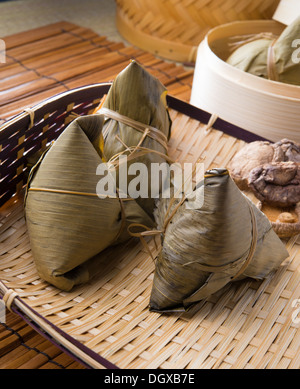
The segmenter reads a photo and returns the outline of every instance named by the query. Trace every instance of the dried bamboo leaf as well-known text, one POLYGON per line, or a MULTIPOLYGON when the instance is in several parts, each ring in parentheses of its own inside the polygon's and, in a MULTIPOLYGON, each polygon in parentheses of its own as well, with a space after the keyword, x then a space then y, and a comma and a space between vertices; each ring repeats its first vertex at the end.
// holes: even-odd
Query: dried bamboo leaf
MULTIPOLYGON (((103 108, 111 110, 128 118, 156 129, 162 134, 161 138, 166 140, 165 144, 170 137, 171 125, 172 123, 168 111, 166 103, 166 98, 167 90, 158 79, 150 74, 140 65, 136 61, 132 61, 116 78, 113 83, 103 104, 103 108)), ((151 151, 139 157, 138 152, 132 161, 128 163, 128 170, 131 164, 138 162, 144 163, 149 174, 146 178, 141 177, 143 184, 140 186, 146 186, 148 190, 147 198, 136 198, 137 203, 153 218, 153 213, 155 200, 151 194, 151 190, 159 194, 161 189, 161 183, 154 189, 151 179, 151 164, 167 162, 163 155, 167 155, 167 149, 158 141, 149 136, 145 136, 141 144, 143 133, 135 128, 120 121, 110 118, 106 118, 103 128, 104 142, 103 154, 105 159, 109 160, 119 153, 123 153, 126 149, 126 146, 133 147, 138 145, 151 151)), ((128 174, 127 179, 128 185, 134 179, 132 175, 128 174)))
POLYGON ((228 63, 242 70, 257 76, 278 81, 289 84, 300 85, 300 64, 297 57, 297 45, 294 45, 298 42, 300 35, 300 16, 295 21, 288 26, 284 30, 275 42, 271 39, 261 39, 255 40, 240 47, 227 59, 228 63), (270 48, 273 48, 272 56, 270 58, 270 48), (274 67, 274 78, 272 75, 272 67, 274 67))

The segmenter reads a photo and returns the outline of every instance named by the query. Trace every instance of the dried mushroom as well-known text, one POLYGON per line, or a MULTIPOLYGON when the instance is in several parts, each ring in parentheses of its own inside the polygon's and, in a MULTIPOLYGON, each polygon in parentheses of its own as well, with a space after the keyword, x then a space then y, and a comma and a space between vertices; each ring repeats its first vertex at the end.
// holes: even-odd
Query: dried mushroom
POLYGON ((257 198, 262 201, 274 206, 287 207, 294 205, 300 201, 300 145, 288 139, 282 139, 281 141, 274 143, 263 141, 257 141, 248 144, 235 155, 228 167, 232 177, 241 190, 251 189, 257 198))
POLYGON ((297 222, 297 218, 289 212, 284 212, 279 215, 277 220, 276 221, 276 222, 281 223, 295 223, 297 222))

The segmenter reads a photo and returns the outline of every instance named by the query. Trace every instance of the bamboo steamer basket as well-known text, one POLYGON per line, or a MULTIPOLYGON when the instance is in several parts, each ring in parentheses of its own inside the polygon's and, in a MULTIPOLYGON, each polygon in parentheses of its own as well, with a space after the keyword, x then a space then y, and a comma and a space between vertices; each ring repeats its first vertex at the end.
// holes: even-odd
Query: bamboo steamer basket
POLYGON ((244 20, 267 19, 271 18, 280 0, 244 0, 240 1, 230 0, 122 0, 116 0, 117 7, 116 16, 116 25, 121 35, 129 42, 140 48, 167 59, 182 62, 194 62, 196 57, 197 47, 210 29, 218 25, 237 20, 244 20))
POLYGON ((262 202, 258 202, 257 207, 267 216, 270 221, 273 228, 277 235, 281 238, 287 238, 291 237, 300 233, 300 202, 288 209, 281 209, 278 207, 273 207, 267 204, 263 204, 262 202), (280 214, 288 211, 290 215, 294 218, 294 222, 290 223, 283 222, 278 219, 280 214))
MULTIPOLYGON (((38 104, 7 121, 0 129, 1 188, 0 197, 0 297, 8 309, 22 318, 36 330, 89 368, 98 369, 126 368, 139 369, 207 369, 230 368, 237 369, 260 368, 300 368, 299 350, 300 344, 300 325, 297 315, 297 303, 300 296, 299 272, 300 262, 298 235, 284 242, 291 256, 264 280, 256 281, 248 279, 230 284, 216 294, 192 307, 188 312, 168 314, 150 312, 148 307, 153 278, 154 266, 152 258, 139 241, 134 239, 110 252, 106 251, 99 259, 99 271, 90 282, 80 285, 69 292, 63 292, 40 279, 34 265, 24 218, 23 193, 27 172, 27 159, 59 136, 74 117, 93 113, 112 84, 89 85, 64 92, 38 104)), ((206 169, 222 166, 226 167, 233 155, 249 142, 263 138, 221 119, 216 119, 208 113, 169 95, 167 99, 173 124, 169 148, 169 157, 184 162, 196 163, 201 156, 206 169)), ((155 258, 159 249, 159 239, 155 242, 153 237, 147 242, 155 258)))
POLYGON ((251 21, 235 22, 216 27, 209 32, 199 46, 197 56, 190 103, 249 131, 273 141, 278 141, 285 137, 300 143, 300 86, 293 85, 267 80, 239 70, 225 62, 232 50, 232 44, 250 36, 266 32, 270 32, 277 36, 284 30, 285 25, 273 20, 264 21, 251 21))

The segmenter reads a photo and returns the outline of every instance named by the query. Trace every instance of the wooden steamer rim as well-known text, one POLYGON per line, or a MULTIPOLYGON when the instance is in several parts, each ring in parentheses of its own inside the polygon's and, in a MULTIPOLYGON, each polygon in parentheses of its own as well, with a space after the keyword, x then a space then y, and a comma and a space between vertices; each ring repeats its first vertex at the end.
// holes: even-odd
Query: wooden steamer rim
MULTIPOLYGON (((3 160, 7 160, 7 165, 15 169, 4 182, 2 189, 10 189, 4 196, 5 203, 2 209, 0 236, 3 252, 0 271, 0 299, 4 298, 7 307, 17 314, 41 334, 87 366, 96 369, 133 368, 137 369, 176 368, 266 368, 299 367, 298 343, 296 339, 297 324, 292 322, 291 304, 298 295, 299 287, 298 269, 300 264, 299 247, 296 236, 286 244, 291 256, 286 263, 260 283, 251 280, 231 286, 219 295, 201 303, 186 313, 162 314, 148 310, 154 264, 152 259, 142 245, 129 244, 106 256, 105 266, 89 285, 84 284, 70 292, 63 292, 40 279, 35 269, 25 222, 22 198, 15 191, 23 181, 23 173, 19 167, 24 161, 16 149, 14 141, 29 150, 28 156, 35 153, 35 147, 42 147, 41 129, 49 124, 44 134, 48 140, 56 139, 64 128, 57 118, 63 116, 63 123, 71 113, 70 106, 81 116, 99 106, 99 100, 109 91, 110 83, 79 87, 56 95, 32 107, 30 111, 18 115, 0 127, 0 137, 4 142, 9 140, 2 149, 3 160), (30 128, 30 112, 34 113, 34 122, 30 128), (269 332, 273 337, 263 335, 269 332)), ((183 161, 199 161, 199 155, 205 155, 204 164, 207 169, 226 165, 232 156, 248 142, 261 139, 255 135, 224 121, 217 119, 209 130, 210 114, 168 94, 167 100, 173 122, 172 140, 169 145, 169 154, 183 161)), ((154 254, 158 252, 158 247, 151 241, 150 246, 154 254)))
POLYGON ((259 34, 263 32, 269 32, 279 36, 285 27, 283 24, 273 21, 258 21, 233 22, 215 28, 210 31, 200 45, 198 50, 193 85, 190 103, 220 117, 221 118, 256 134, 274 141, 278 141, 284 137, 300 142, 300 87, 298 86, 264 79, 245 72, 230 65, 224 61, 230 53, 228 43, 236 37, 259 34))
MULTIPOLYGON (((160 57, 170 60, 181 62, 195 62, 195 54, 197 50, 197 47, 183 42, 173 41, 160 37, 148 34, 142 30, 137 30, 135 25, 127 18, 126 14, 122 8, 118 6, 116 14, 116 24, 119 32, 127 41, 136 46, 160 57)), ((199 38, 199 41, 205 37, 205 30, 199 38)))

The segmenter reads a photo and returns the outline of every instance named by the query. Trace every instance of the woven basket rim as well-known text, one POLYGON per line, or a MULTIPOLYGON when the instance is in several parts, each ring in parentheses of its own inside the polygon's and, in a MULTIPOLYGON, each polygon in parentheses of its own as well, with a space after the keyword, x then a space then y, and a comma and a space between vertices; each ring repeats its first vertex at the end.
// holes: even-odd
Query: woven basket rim
MULTIPOLYGON (((86 85, 74 88, 61 92, 49 97, 38 103, 29 108, 30 110, 35 112, 48 105, 55 102, 59 101, 61 98, 74 95, 74 93, 89 90, 94 88, 96 89, 100 87, 109 88, 112 83, 110 82, 105 82, 103 83, 98 83, 86 85)), ((23 111, 15 115, 0 126, 0 133, 16 121, 20 120, 27 116, 28 116, 28 111, 24 110, 23 111)))
POLYGON ((208 2, 197 4, 197 0, 187 1, 187 4, 176 2, 179 4, 170 4, 160 3, 159 7, 163 8, 163 12, 156 14, 158 7, 156 3, 154 7, 149 6, 149 2, 140 1, 139 7, 135 3, 130 7, 127 0, 117 0, 116 18, 117 27, 122 36, 136 46, 143 48, 165 58, 181 62, 194 63, 197 46, 205 36, 206 32, 215 26, 229 21, 259 18, 271 18, 280 0, 269 1, 263 9, 259 8, 261 4, 256 4, 249 9, 249 5, 245 4, 237 4, 231 0, 213 0, 208 2), (157 32, 157 21, 155 17, 159 18, 159 22, 164 21, 163 26, 171 23, 185 25, 187 31, 192 30, 195 32, 191 36, 172 39, 164 30, 157 32), (147 21, 136 26, 136 20, 140 12, 147 13, 147 21), (177 8, 178 5, 185 8, 184 17, 177 8), (173 8, 173 13, 168 9, 169 5, 173 8), (230 8, 228 3, 232 3, 230 8), (195 33, 196 28, 199 31, 195 33))

